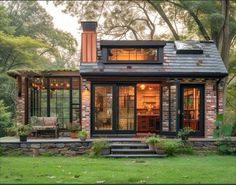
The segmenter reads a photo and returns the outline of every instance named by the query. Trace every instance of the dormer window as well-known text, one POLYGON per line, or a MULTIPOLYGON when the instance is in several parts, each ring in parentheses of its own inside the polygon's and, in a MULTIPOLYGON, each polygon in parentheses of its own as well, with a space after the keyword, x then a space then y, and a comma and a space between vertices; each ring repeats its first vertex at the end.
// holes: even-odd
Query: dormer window
POLYGON ((154 63, 154 64, 163 62, 163 48, 166 44, 164 42, 156 41, 101 41, 102 57, 103 64, 104 63, 113 63, 117 64, 126 63, 154 63))
POLYGON ((112 48, 108 50, 108 60, 111 61, 148 61, 157 61, 158 59, 158 49, 154 48, 112 48))

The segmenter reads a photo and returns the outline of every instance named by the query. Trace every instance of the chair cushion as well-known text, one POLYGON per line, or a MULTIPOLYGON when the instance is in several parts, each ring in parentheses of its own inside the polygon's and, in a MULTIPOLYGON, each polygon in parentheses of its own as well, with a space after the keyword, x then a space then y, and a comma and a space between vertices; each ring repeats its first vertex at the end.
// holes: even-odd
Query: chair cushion
POLYGON ((55 117, 44 117, 44 125, 47 126, 55 126, 57 122, 57 118, 55 117))

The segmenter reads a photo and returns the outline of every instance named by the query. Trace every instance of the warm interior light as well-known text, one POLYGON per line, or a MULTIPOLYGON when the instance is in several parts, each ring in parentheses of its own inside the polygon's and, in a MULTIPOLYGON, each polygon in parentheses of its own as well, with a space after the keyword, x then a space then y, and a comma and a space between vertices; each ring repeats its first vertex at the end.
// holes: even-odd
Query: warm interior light
POLYGON ((70 87, 70 84, 68 83, 67 82, 66 87, 70 87))
POLYGON ((145 85, 143 84, 141 84, 140 87, 143 91, 145 89, 145 85))

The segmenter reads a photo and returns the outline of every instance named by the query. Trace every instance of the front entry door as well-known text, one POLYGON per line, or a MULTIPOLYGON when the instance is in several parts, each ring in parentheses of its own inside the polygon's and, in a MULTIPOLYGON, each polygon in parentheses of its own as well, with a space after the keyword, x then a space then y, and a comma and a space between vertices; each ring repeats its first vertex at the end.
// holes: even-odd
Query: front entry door
POLYGON ((185 127, 189 127, 195 131, 192 134, 192 136, 204 136, 204 86, 202 85, 189 85, 185 84, 180 86, 180 129, 181 129, 185 127))
POLYGON ((135 133, 135 106, 136 108, 135 99, 135 85, 117 84, 94 84, 92 90, 92 107, 91 111, 92 117, 92 134, 130 134, 135 133))

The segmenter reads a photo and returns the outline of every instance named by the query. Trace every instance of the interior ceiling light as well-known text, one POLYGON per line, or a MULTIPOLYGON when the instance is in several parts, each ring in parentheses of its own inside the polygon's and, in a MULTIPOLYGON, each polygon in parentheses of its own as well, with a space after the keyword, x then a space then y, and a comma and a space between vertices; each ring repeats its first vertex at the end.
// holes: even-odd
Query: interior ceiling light
POLYGON ((143 91, 145 89, 145 85, 143 84, 141 84, 140 87, 143 91))

